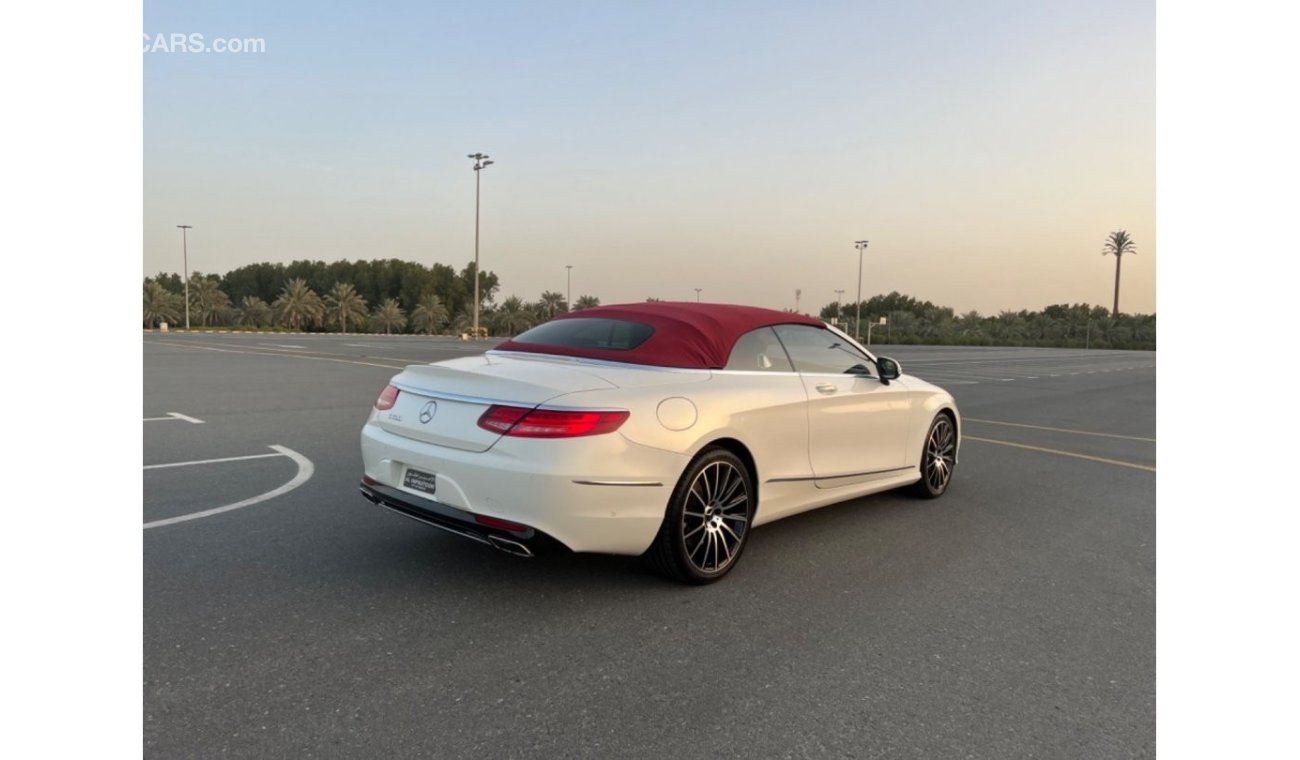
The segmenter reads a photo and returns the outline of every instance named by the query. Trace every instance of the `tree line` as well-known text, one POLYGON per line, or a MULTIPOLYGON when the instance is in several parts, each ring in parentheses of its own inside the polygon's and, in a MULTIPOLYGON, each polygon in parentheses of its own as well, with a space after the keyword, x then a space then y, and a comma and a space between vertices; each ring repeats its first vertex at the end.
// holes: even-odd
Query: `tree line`
MULTIPOLYGON (((985 316, 976 311, 958 314, 952 309, 894 292, 864 300, 861 305, 862 323, 859 334, 865 339, 870 324, 872 343, 947 345, 1067 347, 1156 350, 1156 315, 1115 314, 1104 307, 1085 304, 1052 304, 1039 311, 1003 311, 996 315, 985 316), (881 317, 886 317, 886 325, 878 324, 881 317)), ((835 318, 852 335, 857 304, 838 304, 832 301, 820 309, 819 316, 828 322, 835 318)))
MULTIPOLYGON (((193 272, 189 278, 189 320, 192 327, 277 328, 295 331, 457 334, 472 331, 473 315, 474 263, 458 272, 444 263, 430 266, 396 259, 331 262, 303 260, 285 264, 260 263, 244 266, 222 275, 193 272)), ((480 310, 480 325, 495 335, 511 335, 552 318, 555 313, 571 309, 562 294, 546 290, 536 302, 526 302, 513 295, 499 304, 492 302, 500 284, 497 275, 487 270, 479 275, 479 287, 484 303, 480 310)), ((162 273, 144 279, 143 326, 152 329, 164 322, 174 327, 184 325, 186 283, 178 273, 162 273)), ((582 296, 571 306, 575 310, 599 305, 599 298, 582 296)))
MULTIPOLYGON (((223 275, 192 273, 189 283, 190 323, 195 327, 270 328, 298 331, 458 334, 471 332, 474 267, 472 261, 459 271, 445 264, 426 265, 393 259, 331 262, 302 260, 286 264, 259 263, 241 267, 223 275)), ((858 334, 865 339, 871 323, 871 343, 1083 347, 1155 350, 1156 315, 1114 314, 1104 307, 1085 304, 1055 304, 1038 311, 1005 311, 987 317, 974 311, 958 314, 952 309, 895 292, 862 301, 862 324, 858 334)), ((599 298, 584 294, 570 306, 561 292, 545 291, 534 302, 512 295, 496 303, 499 281, 493 272, 482 272, 479 281, 484 303, 480 311, 480 325, 496 336, 511 336, 551 319, 555 314, 600 305, 599 298)), ((144 279, 143 327, 156 328, 161 321, 174 326, 184 325, 184 282, 179 274, 163 273, 144 279)), ((822 320, 835 321, 852 334, 857 304, 829 303, 818 311, 822 320)))

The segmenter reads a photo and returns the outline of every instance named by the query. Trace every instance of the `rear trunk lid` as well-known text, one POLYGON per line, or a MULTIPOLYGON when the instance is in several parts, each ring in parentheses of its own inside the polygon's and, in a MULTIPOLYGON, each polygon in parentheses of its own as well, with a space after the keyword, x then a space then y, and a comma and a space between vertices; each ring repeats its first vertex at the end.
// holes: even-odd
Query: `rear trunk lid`
POLYGON ((499 433, 478 427, 478 419, 493 404, 535 407, 554 397, 573 392, 609 389, 617 386, 579 367, 538 361, 518 360, 496 356, 474 356, 427 365, 410 365, 390 382, 401 390, 392 409, 376 413, 375 422, 387 432, 432 444, 473 452, 486 451, 501 437, 499 433))

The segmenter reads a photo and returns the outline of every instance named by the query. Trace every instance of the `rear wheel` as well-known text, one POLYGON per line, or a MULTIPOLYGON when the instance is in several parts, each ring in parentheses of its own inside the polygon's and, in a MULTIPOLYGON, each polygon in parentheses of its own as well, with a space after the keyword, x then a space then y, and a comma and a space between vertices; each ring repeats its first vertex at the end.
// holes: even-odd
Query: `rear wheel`
POLYGON ((751 475, 743 461, 726 449, 710 449, 698 457, 688 468, 674 490, 663 523, 650 552, 654 564, 668 576, 687 583, 706 584, 720 579, 736 564, 747 542, 755 506, 751 475))
POLYGON ((956 462, 956 428, 951 418, 946 413, 935 416, 927 435, 921 460, 921 480, 916 483, 913 488, 914 493, 925 498, 936 498, 945 493, 950 483, 956 462))

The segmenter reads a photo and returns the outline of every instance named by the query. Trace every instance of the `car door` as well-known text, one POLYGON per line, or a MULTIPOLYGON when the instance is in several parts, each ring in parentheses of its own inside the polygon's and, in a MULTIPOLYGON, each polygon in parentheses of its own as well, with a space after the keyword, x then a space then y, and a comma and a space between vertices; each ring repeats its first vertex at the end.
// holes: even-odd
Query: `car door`
POLYGON ((841 487, 869 481, 904 469, 914 399, 901 382, 886 384, 879 379, 874 362, 854 345, 827 329, 804 325, 782 325, 774 328, 807 390, 809 419, 809 454, 817 486, 823 488, 841 487))

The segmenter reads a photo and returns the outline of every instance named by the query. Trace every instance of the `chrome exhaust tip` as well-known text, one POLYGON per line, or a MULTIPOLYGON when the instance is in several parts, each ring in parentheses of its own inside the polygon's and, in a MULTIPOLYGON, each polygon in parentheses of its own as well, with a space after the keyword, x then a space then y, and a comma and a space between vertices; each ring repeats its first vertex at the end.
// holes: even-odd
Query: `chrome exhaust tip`
POLYGON ((497 535, 488 535, 487 538, 489 543, 494 547, 500 550, 513 555, 527 558, 531 558, 535 555, 526 545, 497 535))

